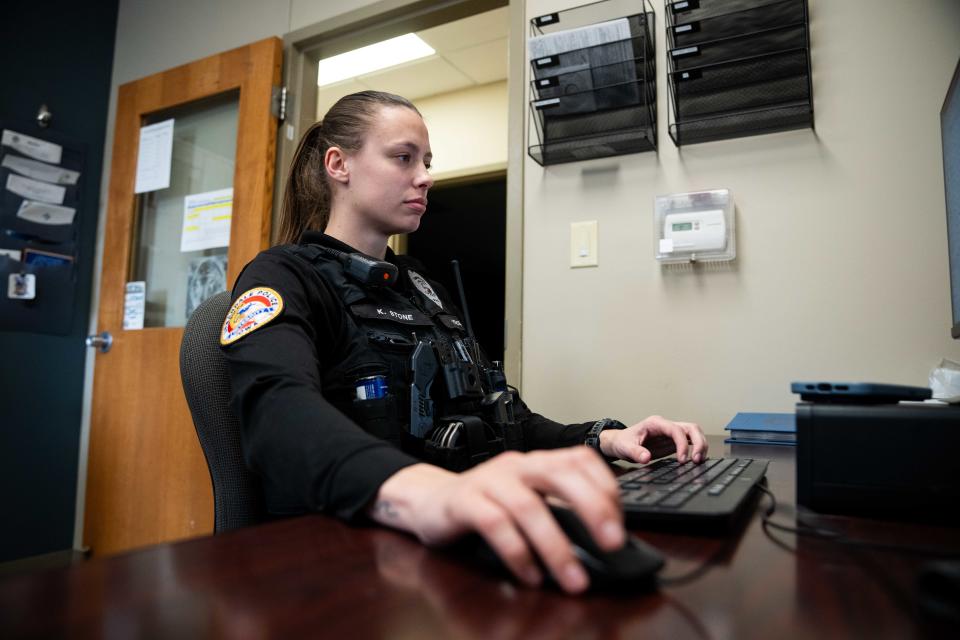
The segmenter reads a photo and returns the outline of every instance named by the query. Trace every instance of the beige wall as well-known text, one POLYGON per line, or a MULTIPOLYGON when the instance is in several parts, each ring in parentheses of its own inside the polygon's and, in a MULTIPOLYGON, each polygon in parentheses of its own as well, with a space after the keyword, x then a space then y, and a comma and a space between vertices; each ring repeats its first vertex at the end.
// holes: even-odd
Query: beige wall
POLYGON ((435 158, 432 173, 435 179, 440 180, 480 172, 505 169, 507 161, 507 84, 505 80, 458 91, 419 99, 414 102, 423 116, 430 133, 431 147, 435 158))
MULTIPOLYGON (((895 0, 810 0, 815 129, 675 148, 667 135, 663 4, 656 1, 659 91, 659 152, 542 168, 528 158, 525 167, 523 351, 523 388, 527 401, 538 410, 563 421, 609 415, 630 421, 654 413, 694 420, 716 434, 737 411, 793 411, 789 382, 801 379, 872 380, 921 385, 942 356, 960 358, 960 345, 951 339, 944 200, 938 113, 960 51, 960 4, 953 0, 927 0, 918 3, 895 0), (653 260, 653 203, 655 195, 712 188, 731 188, 737 207, 738 259, 731 269, 666 271, 653 260), (599 220, 599 268, 568 268, 570 222, 599 220)), ((527 18, 557 9, 557 2, 534 0, 527 2, 527 18)))

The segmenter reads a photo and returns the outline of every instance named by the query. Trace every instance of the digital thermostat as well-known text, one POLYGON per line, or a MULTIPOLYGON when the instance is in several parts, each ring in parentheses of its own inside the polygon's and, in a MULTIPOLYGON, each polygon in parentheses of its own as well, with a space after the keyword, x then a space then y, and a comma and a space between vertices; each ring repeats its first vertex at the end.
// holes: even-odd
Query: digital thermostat
POLYGON ((729 191, 724 189, 671 195, 657 197, 655 210, 656 258, 665 263, 732 260, 735 256, 733 206, 729 191))
POLYGON ((713 209, 704 211, 670 214, 665 217, 663 243, 667 243, 671 251, 676 251, 680 250, 700 253, 711 251, 722 250, 726 242, 726 225, 722 209, 713 209))

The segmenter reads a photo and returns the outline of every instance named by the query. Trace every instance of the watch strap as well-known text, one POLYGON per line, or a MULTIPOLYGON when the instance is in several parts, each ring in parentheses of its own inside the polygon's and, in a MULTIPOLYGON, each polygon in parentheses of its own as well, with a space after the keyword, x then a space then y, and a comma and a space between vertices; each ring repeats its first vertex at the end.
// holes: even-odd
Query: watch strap
POLYGON ((587 433, 584 444, 602 453, 600 446, 600 433, 607 429, 614 429, 621 430, 626 428, 626 425, 616 420, 608 418, 603 418, 595 422, 587 433))

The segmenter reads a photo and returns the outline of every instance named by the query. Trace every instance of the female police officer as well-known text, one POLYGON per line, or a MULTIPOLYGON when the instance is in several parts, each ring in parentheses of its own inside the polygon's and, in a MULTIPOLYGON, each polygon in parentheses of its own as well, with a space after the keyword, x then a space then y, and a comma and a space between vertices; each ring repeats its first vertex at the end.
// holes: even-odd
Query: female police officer
MULTIPOLYGON (((498 392, 473 401, 468 392, 489 361, 465 339, 460 321, 443 287, 423 277, 418 264, 387 249, 391 234, 415 232, 426 209, 431 155, 427 130, 418 111, 406 98, 368 90, 341 99, 305 134, 296 153, 287 185, 281 224, 281 244, 261 253, 243 270, 234 287, 235 302, 224 323, 221 342, 230 367, 236 413, 240 416, 246 463, 261 476, 269 510, 278 514, 320 510, 348 519, 366 516, 380 523, 411 532, 426 544, 442 544, 470 531, 480 532, 520 580, 535 586, 542 580, 534 552, 567 592, 582 592, 589 580, 542 499, 548 495, 571 504, 602 548, 615 549, 625 540, 617 484, 601 457, 583 445, 586 439, 606 456, 644 462, 675 449, 679 459, 703 460, 707 447, 698 425, 651 417, 628 428, 614 421, 562 426, 527 410, 518 397, 498 392), (420 460, 425 441, 440 448, 441 443, 411 437, 413 421, 431 425, 443 410, 440 389, 450 398, 460 395, 475 409, 492 397, 511 397, 498 406, 520 433, 507 448, 530 449, 472 458, 485 461, 459 474, 420 460), (432 385, 434 397, 409 401, 418 366, 448 381, 432 385), (387 392, 356 401, 354 384, 374 373, 387 392), (422 344, 429 362, 411 365, 411 353, 422 344), (449 361, 431 354, 444 345, 457 347, 449 361)), ((470 416, 459 416, 446 424, 469 430, 470 416)), ((475 419, 474 435, 491 433, 488 423, 475 419)))

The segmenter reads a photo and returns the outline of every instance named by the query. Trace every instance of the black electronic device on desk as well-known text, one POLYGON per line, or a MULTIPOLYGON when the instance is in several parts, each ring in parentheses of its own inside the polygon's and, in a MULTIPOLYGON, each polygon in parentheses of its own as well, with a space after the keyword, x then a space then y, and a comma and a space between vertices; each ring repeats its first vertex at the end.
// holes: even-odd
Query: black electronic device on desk
POLYGON ((930 403, 846 404, 832 402, 801 402, 796 405, 797 441, 797 503, 818 512, 869 516, 892 519, 960 524, 960 479, 955 470, 955 455, 960 448, 960 407, 930 403))
POLYGON ((749 504, 755 488, 765 475, 769 460, 732 458, 709 458, 700 464, 691 462, 681 463, 674 458, 666 458, 628 472, 618 477, 621 494, 621 501, 628 525, 640 528, 649 526, 688 530, 692 532, 727 531, 732 528, 749 504))
POLYGON ((836 403, 843 404, 883 404, 896 403, 902 401, 923 401, 932 397, 931 388, 879 383, 819 382, 793 382, 791 386, 792 393, 799 394, 804 401, 836 403))

